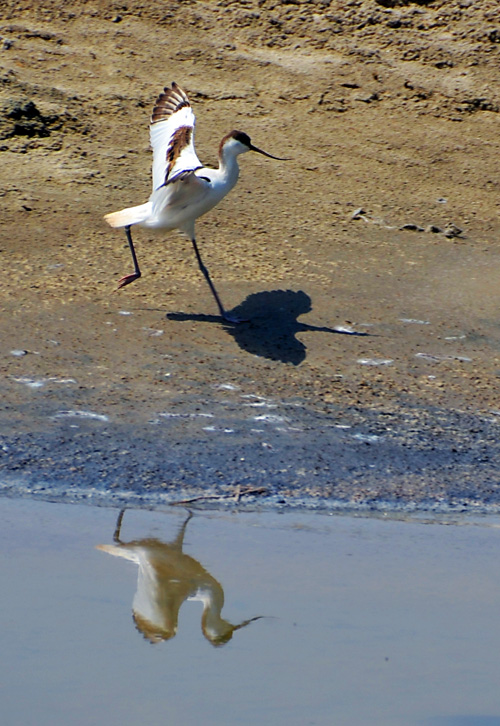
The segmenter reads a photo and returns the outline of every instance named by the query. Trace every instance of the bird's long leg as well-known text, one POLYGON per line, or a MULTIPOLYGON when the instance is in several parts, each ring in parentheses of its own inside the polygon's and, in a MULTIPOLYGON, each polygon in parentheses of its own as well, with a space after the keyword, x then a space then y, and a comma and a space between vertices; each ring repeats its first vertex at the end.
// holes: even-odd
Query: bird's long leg
POLYGON ((175 539, 171 544, 177 548, 181 553, 182 551, 184 538, 187 526, 190 520, 193 516, 193 512, 189 511, 188 516, 182 525, 175 539))
POLYGON ((199 267, 207 282, 210 288, 219 309, 221 315, 224 320, 231 323, 240 323, 245 321, 235 316, 230 315, 224 308, 214 285, 210 277, 208 270, 204 264, 201 257, 195 238, 191 239, 199 267))
POLYGON ((130 226, 126 226, 125 230, 135 269, 134 273, 132 273, 123 277, 119 280, 117 290, 118 290, 131 283, 137 279, 141 277, 141 273, 132 239, 131 230, 130 226))
POLYGON ((121 541, 120 538, 122 522, 124 514, 126 510, 124 508, 120 510, 117 521, 114 534, 113 537, 114 542, 119 543, 120 545, 121 541))

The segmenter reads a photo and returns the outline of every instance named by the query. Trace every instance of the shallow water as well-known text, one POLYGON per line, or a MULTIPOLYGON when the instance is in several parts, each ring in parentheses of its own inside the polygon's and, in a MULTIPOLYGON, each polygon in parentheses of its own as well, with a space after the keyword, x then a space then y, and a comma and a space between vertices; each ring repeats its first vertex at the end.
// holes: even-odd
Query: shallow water
POLYGON ((196 513, 188 522, 185 510, 162 511, 126 510, 119 532, 115 532, 118 510, 2 498, 0 504, 1 518, 2 644, 0 722, 10 726, 105 723, 125 725, 264 724, 268 726, 343 725, 499 726, 500 722, 499 520, 458 520, 453 524, 310 514, 234 514, 196 513), (141 582, 138 589, 138 563, 112 554, 135 556, 141 567, 141 582), (211 614, 207 622, 202 619, 204 603, 211 614), (95 546, 115 545, 104 552, 95 546), (172 627, 178 610, 178 628, 172 627))

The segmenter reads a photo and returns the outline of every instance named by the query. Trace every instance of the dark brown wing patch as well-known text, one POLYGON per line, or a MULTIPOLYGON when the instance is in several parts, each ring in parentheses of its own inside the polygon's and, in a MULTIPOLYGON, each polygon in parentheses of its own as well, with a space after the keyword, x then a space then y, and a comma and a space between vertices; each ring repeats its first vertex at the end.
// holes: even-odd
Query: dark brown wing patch
POLYGON ((166 155, 167 166, 166 168, 165 183, 168 181, 170 173, 183 150, 185 148, 190 144, 193 130, 191 126, 182 126, 176 129, 171 138, 166 155))
MULTIPOLYGON (((184 170, 177 173, 173 176, 169 178, 167 182, 165 182, 165 186, 178 182, 189 182, 193 180, 193 176, 197 180, 202 180, 210 184, 211 180, 207 177, 195 175, 196 168, 189 170, 184 170)), ((203 167, 197 167, 198 169, 203 167)))
POLYGON ((186 94, 174 81, 171 88, 164 88, 164 91, 157 98, 153 111, 151 119, 151 124, 157 123, 168 118, 177 111, 184 107, 189 107, 190 103, 186 94))

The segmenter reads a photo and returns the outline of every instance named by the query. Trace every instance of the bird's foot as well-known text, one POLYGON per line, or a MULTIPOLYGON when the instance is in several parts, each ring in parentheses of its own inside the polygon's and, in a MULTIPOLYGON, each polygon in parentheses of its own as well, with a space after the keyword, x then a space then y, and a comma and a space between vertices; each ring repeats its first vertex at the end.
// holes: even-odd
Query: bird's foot
POLYGON ((122 288, 131 283, 142 276, 140 272, 138 273, 132 273, 128 275, 122 277, 119 281, 116 290, 117 291, 122 288))
POLYGON ((249 322, 249 319, 241 318, 235 315, 229 314, 231 313, 224 312, 222 316, 223 320, 226 322, 233 324, 239 324, 249 322))

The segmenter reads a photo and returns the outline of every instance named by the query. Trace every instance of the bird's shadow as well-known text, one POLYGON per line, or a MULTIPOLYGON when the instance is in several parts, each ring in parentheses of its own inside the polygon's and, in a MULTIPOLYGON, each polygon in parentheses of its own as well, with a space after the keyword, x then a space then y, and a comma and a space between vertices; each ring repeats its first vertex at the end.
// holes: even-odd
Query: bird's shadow
POLYGON ((275 290, 251 294, 239 305, 229 312, 233 315, 248 322, 237 324, 227 323, 220 316, 200 314, 176 313, 167 313, 167 319, 179 321, 198 321, 223 324, 224 328, 235 340, 241 349, 254 355, 299 366, 306 358, 306 347, 295 335, 300 332, 324 332, 338 334, 364 336, 368 333, 354 331, 349 328, 337 328, 321 327, 299 323, 298 317, 312 310, 311 297, 303 291, 275 290))

